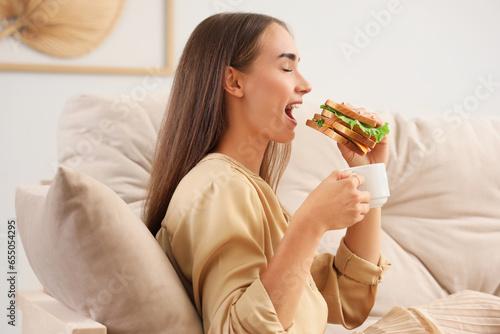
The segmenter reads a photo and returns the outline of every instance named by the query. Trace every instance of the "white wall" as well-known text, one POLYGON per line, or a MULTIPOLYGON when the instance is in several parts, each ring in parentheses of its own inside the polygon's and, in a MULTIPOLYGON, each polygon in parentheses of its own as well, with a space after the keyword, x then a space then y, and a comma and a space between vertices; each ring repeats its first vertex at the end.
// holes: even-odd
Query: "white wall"
MULTIPOLYGON (((292 29, 301 55, 300 69, 314 88, 308 98, 320 103, 329 98, 377 109, 392 109, 413 116, 452 111, 464 117, 496 114, 500 109, 500 45, 498 38, 500 31, 500 2, 496 0, 361 0, 357 1, 345 0, 254 0, 175 0, 175 52, 178 57, 187 38, 198 22, 207 16, 221 10, 254 11, 273 15, 286 21, 292 29)), ((144 81, 144 76, 53 74, 2 72, 0 76, 0 122, 2 129, 0 136, 1 159, 0 168, 1 255, 6 253, 6 230, 7 220, 14 217, 14 189, 19 183, 35 183, 42 179, 50 179, 54 174, 54 164, 57 160, 55 133, 59 114, 67 98, 78 93, 108 92, 129 94, 144 81)), ((29 268, 18 243, 19 257, 18 289, 37 288, 38 282, 29 268)), ((7 290, 4 275, 7 271, 6 256, 0 257, 0 309, 5 310, 7 290)), ((6 325, 6 318, 1 312, 0 332, 19 333, 19 327, 14 329, 6 325)), ((164 77, 157 89, 167 89, 171 82, 171 77, 164 77)), ((136 26, 137 33, 148 36, 148 32, 136 26)), ((159 46, 147 51, 153 53, 162 52, 159 46)))

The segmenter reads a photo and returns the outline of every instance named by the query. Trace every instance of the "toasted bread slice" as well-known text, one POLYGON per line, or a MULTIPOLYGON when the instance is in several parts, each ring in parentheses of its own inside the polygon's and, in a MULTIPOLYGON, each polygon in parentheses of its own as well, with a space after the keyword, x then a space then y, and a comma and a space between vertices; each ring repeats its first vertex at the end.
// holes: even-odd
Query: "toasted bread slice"
POLYGON ((363 123, 364 123, 372 127, 376 127, 377 123, 375 119, 362 115, 344 105, 340 104, 328 99, 325 103, 325 105, 353 119, 356 119, 363 123))
MULTIPOLYGON (((322 115, 329 118, 334 121, 339 123, 350 129, 351 129, 350 125, 348 124, 338 117, 332 112, 326 109, 322 109, 322 115)), ((358 125, 355 125, 352 129, 352 130, 360 135, 373 141, 375 141, 375 137, 368 134, 364 132, 363 131, 358 125)))
POLYGON ((350 150, 363 157, 369 149, 365 146, 363 150, 363 145, 359 144, 356 144, 337 133, 333 130, 327 126, 318 126, 315 121, 309 119, 306 121, 306 125, 322 133, 348 148, 350 150))
POLYGON ((315 114, 315 119, 321 118, 326 125, 330 127, 338 133, 343 136, 355 142, 359 142, 361 144, 370 148, 375 148, 376 142, 367 137, 361 135, 356 132, 351 130, 349 126, 345 126, 346 122, 338 122, 328 117, 319 114, 315 114))

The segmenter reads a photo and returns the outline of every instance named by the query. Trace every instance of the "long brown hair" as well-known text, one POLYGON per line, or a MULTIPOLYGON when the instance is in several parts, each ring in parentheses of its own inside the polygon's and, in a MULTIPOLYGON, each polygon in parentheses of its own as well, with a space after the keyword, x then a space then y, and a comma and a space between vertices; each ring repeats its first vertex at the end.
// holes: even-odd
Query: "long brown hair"
MULTIPOLYGON (((276 23, 288 30, 287 26, 282 21, 266 15, 247 13, 224 13, 214 15, 206 19, 198 25, 189 38, 178 65, 173 82, 168 105, 158 137, 145 206, 145 222, 154 236, 159 229, 175 189, 181 180, 204 156, 215 148, 221 139, 228 125, 228 120, 224 97, 223 79, 226 67, 231 66, 242 72, 247 71, 261 50, 261 36, 272 23, 276 23)), ((259 175, 275 189, 289 159, 290 153, 290 144, 281 144, 270 141, 266 150, 259 175)))

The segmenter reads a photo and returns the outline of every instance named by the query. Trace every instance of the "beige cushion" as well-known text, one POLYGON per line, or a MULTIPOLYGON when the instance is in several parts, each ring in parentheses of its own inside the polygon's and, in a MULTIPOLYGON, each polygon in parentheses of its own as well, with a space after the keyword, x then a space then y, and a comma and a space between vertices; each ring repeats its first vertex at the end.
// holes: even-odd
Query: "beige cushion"
POLYGON ((57 137, 59 162, 76 170, 91 176, 109 187, 123 199, 133 210, 137 215, 141 217, 146 188, 151 168, 152 159, 158 131, 165 110, 169 92, 149 92, 146 96, 103 94, 85 94, 74 96, 68 100, 60 117, 57 137))
POLYGON ((110 333, 202 333, 201 324, 198 316, 169 261, 153 237, 142 222, 114 192, 91 177, 78 173, 67 167, 60 167, 46 196, 47 187, 19 187, 16 194, 16 210, 20 233, 27 257, 33 270, 44 287, 54 297, 76 311, 106 325, 110 333))
POLYGON ((391 162, 388 173, 391 184, 391 199, 384 211, 385 219, 383 228, 407 253, 412 254, 421 262, 448 294, 467 289, 500 295, 500 265, 500 254, 500 209, 498 200, 500 196, 500 175, 497 167, 500 163, 500 157, 497 153, 500 146, 500 118, 462 118, 457 115, 438 115, 409 121, 394 113, 394 144, 391 150, 391 162))
MULTIPOLYGON (((500 157, 497 153, 500 146, 500 118, 479 119, 475 118, 465 119, 451 114, 430 116, 408 120, 397 112, 379 111, 383 118, 389 122, 391 131, 390 161, 387 170, 390 184, 391 196, 383 209, 382 252, 393 264, 379 288, 372 316, 382 316, 395 305, 408 306, 428 303, 456 291, 468 289, 500 295, 500 266, 491 264, 500 264, 500 207, 498 203, 500 196, 500 175, 496 166, 500 165, 500 157)), ((293 143, 291 160, 278 190, 280 198, 286 208, 293 214, 310 191, 334 170, 347 167, 333 140, 303 125, 306 119, 319 111, 319 103, 308 103, 294 113, 299 123, 296 129, 296 137, 293 143)), ((344 231, 330 231, 322 238, 319 250, 334 252, 344 231)), ((344 332, 340 329, 329 327, 331 333, 344 332)))

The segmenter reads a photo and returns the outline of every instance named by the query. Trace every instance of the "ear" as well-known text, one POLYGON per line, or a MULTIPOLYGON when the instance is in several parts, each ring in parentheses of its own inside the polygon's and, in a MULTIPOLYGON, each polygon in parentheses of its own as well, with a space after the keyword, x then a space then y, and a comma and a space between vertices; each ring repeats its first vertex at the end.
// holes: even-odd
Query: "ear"
POLYGON ((240 85, 242 77, 242 73, 234 68, 230 66, 227 66, 225 71, 224 82, 224 87, 225 91, 232 95, 236 97, 243 97, 243 90, 241 86, 240 85))

